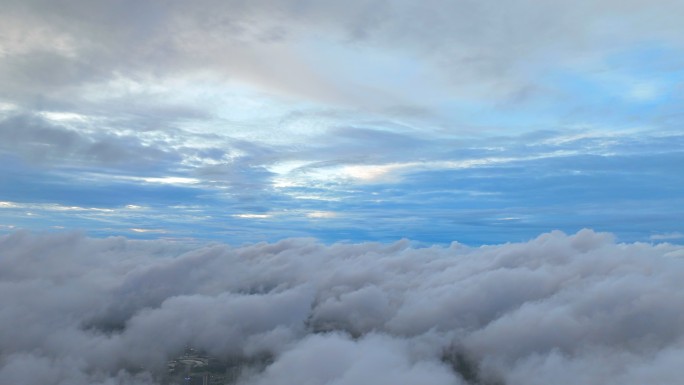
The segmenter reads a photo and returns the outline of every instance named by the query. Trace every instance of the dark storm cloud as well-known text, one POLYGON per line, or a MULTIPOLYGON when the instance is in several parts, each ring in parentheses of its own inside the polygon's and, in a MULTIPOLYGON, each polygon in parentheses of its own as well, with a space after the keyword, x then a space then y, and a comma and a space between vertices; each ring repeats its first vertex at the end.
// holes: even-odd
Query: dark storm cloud
POLYGON ((356 384, 369 381, 381 384, 528 384, 679 383, 678 359, 684 350, 684 292, 681 279, 684 251, 679 245, 616 244, 610 235, 585 230, 570 236, 555 231, 525 243, 469 248, 455 243, 448 247, 413 248, 405 241, 392 244, 333 244, 328 247, 305 238, 235 247, 218 244, 197 248, 171 241, 132 241, 122 238, 90 239, 77 234, 36 235, 20 232, 0 237, 0 290, 3 309, 0 319, 0 376, 24 384, 155 384, 167 361, 189 344, 219 357, 273 357, 263 370, 245 371, 239 384, 356 384))

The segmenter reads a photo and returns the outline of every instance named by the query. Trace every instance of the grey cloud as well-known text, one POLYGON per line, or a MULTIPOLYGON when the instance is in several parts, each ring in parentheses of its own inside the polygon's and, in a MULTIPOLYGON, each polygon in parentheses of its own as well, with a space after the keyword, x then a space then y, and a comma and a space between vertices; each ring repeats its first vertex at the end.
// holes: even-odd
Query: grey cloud
POLYGON ((469 248, 456 243, 448 247, 412 248, 407 240, 393 244, 335 244, 326 246, 304 238, 235 247, 218 244, 199 247, 171 241, 131 241, 123 238, 91 239, 78 234, 37 235, 21 232, 0 237, 0 280, 3 311, 0 320, 0 375, 27 383, 98 383, 153 384, 159 382, 166 362, 189 344, 219 357, 249 361, 257 357, 270 357, 263 366, 245 367, 239 384, 302 383, 411 383, 470 384, 614 383, 677 383, 678 360, 684 342, 682 272, 681 245, 617 244, 610 235, 584 230, 572 236, 554 231, 524 243, 469 248))
POLYGON ((79 385, 152 385, 156 383, 149 373, 132 374, 122 370, 110 376, 101 374, 88 375, 80 371, 81 361, 72 359, 50 358, 28 353, 26 354, 14 354, 4 357, 2 370, 3 380, 9 383, 19 383, 29 385, 54 384, 64 385, 68 384, 79 385))
POLYGON ((234 161, 229 163, 199 167, 195 172, 199 176, 209 181, 226 183, 237 191, 241 190, 256 191, 262 190, 267 184, 273 174, 259 164, 250 164, 250 159, 239 158, 234 161))
POLYGON ((412 135, 359 127, 341 127, 332 130, 326 134, 332 136, 331 140, 336 146, 343 147, 359 148, 358 153, 369 153, 371 149, 364 146, 372 147, 377 151, 381 150, 377 147, 388 147, 395 151, 408 151, 406 150, 418 151, 429 142, 412 135))
POLYGON ((108 71, 99 69, 78 58, 70 58, 54 52, 39 51, 6 57, 0 63, 0 78, 5 86, 0 94, 12 98, 31 98, 36 101, 62 89, 92 81, 105 79, 111 75, 108 71))
POLYGON ((406 340, 379 335, 370 335, 355 341, 344 335, 336 334, 316 335, 306 338, 290 350, 286 352, 260 376, 251 382, 255 384, 289 384, 304 383, 349 385, 362 383, 385 384, 416 384, 428 381, 432 384, 458 385, 465 383, 454 377, 445 364, 431 360, 414 360, 411 356, 411 344, 406 340))
POLYGON ((193 170, 193 175, 213 185, 227 187, 230 194, 243 200, 253 200, 260 194, 268 194, 271 187, 271 181, 275 174, 268 170, 267 166, 287 157, 287 153, 279 153, 275 150, 258 144, 245 141, 230 141, 230 146, 233 151, 240 154, 229 160, 224 159, 214 164, 199 166, 193 170))
POLYGON ((282 153, 283 158, 290 157, 296 159, 311 160, 309 164, 297 168, 294 172, 306 172, 312 169, 331 167, 339 165, 384 163, 412 159, 422 159, 431 156, 439 156, 439 149, 443 144, 435 140, 430 141, 411 134, 398 133, 376 129, 351 126, 346 127, 335 127, 321 135, 310 143, 302 144, 294 151, 282 153))
POLYGON ((7 32, 17 41, 12 45, 20 45, 22 37, 40 26, 40 30, 49 32, 38 36, 33 46, 28 42, 23 49, 30 52, 19 55, 10 53, 11 57, 24 58, 37 62, 28 66, 19 62, 7 62, 0 74, 14 92, 9 98, 27 97, 26 92, 45 92, 58 83, 63 88, 107 81, 121 74, 133 78, 150 75, 167 75, 208 70, 230 77, 237 77, 270 89, 280 89, 327 98, 336 98, 327 80, 315 74, 310 65, 297 58, 291 49, 278 43, 285 30, 271 15, 267 3, 254 7, 238 1, 226 2, 207 1, 189 6, 183 2, 146 4, 127 2, 112 4, 71 1, 56 8, 53 3, 38 1, 9 7, 7 15, 12 18, 24 21, 23 25, 11 25, 6 28, 18 29, 24 33, 7 32), (48 55, 51 62, 58 63, 55 76, 46 75, 47 61, 41 58, 48 55), (279 55, 279 61, 268 60, 274 55, 279 55), (45 47, 52 47, 54 51, 44 53, 45 47), (42 57, 33 58, 40 53, 42 57))
POLYGON ((32 162, 71 166, 76 165, 85 166, 92 164, 114 167, 139 167, 144 166, 151 167, 171 161, 178 160, 176 155, 168 153, 161 149, 155 147, 143 145, 138 138, 130 136, 118 136, 110 134, 105 131, 92 134, 67 128, 50 122, 36 115, 30 114, 16 114, 0 121, 0 151, 9 154, 16 155, 32 162))
POLYGON ((455 93, 483 92, 488 95, 505 95, 514 99, 534 86, 537 71, 522 68, 526 65, 543 66, 545 62, 571 62, 585 58, 598 58, 619 48, 658 38, 678 46, 683 43, 681 26, 677 17, 683 9, 678 1, 661 1, 657 7, 638 1, 615 1, 543 2, 519 0, 504 3, 432 0, 426 2, 354 0, 343 3, 288 1, 275 3, 264 1, 247 2, 206 0, 192 3, 177 2, 147 3, 128 1, 111 4, 69 0, 59 7, 50 1, 14 2, 7 4, 7 17, 24 23, 7 23, 8 48, 24 42, 23 53, 19 55, 8 49, 12 61, 5 60, 1 71, 7 87, 19 92, 108 79, 119 72, 133 77, 137 74, 175 74, 186 71, 209 70, 253 83, 270 90, 336 103, 388 109, 398 102, 384 103, 388 96, 409 101, 406 105, 414 108, 420 103, 409 94, 369 89, 355 80, 353 74, 339 71, 332 73, 300 53, 308 48, 301 46, 312 36, 325 36, 330 42, 356 47, 373 47, 400 53, 442 69, 442 79, 450 79, 455 93), (32 40, 20 40, 32 30, 43 31, 32 40), (13 63, 18 58, 31 61, 31 65, 13 63))
POLYGON ((168 357, 168 352, 180 351, 187 344, 195 344, 202 347, 210 353, 221 356, 245 356, 265 353, 273 354, 278 352, 303 333, 304 322, 310 306, 310 293, 301 288, 266 295, 222 294, 214 296, 191 295, 168 298, 157 308, 142 310, 127 321, 120 343, 132 352, 123 358, 133 364, 145 364, 149 367, 162 366, 168 357), (174 337, 166 338, 168 332, 175 330, 174 337), (188 315, 195 315, 197 320, 188 319, 188 315))

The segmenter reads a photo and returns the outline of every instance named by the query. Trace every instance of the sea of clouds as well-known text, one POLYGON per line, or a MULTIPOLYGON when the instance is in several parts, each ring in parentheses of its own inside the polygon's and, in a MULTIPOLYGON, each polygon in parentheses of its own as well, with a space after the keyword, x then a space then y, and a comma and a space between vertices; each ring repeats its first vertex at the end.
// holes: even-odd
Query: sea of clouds
POLYGON ((292 384, 376 385, 427 384, 679 384, 684 356, 684 247, 670 244, 617 243, 610 234, 584 230, 572 235, 553 231, 526 242, 472 248, 459 244, 417 248, 409 242, 326 245, 311 239, 294 239, 236 247, 223 244, 198 246, 171 240, 139 241, 118 238, 95 239, 76 233, 44 234, 17 232, 0 237, 0 383, 25 385, 66 384, 158 384, 168 362, 190 345, 215 357, 234 360, 269 357, 266 368, 245 370, 237 383, 248 385, 292 384))

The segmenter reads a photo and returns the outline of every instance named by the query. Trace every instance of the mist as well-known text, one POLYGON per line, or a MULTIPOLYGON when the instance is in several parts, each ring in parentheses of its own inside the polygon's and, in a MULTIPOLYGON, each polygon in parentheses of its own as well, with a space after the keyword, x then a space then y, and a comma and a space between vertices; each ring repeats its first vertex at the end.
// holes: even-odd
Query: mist
POLYGON ((286 239, 279 242, 234 246, 223 244, 200 245, 170 240, 137 241, 118 237, 95 239, 79 233, 33 233, 22 231, 0 236, 0 377, 5 384, 161 384, 168 362, 189 346, 221 359, 246 363, 234 382, 240 384, 532 384, 679 383, 684 345, 684 247, 665 243, 617 243, 612 235, 585 229, 573 235, 553 231, 526 242, 472 248, 455 242, 448 246, 417 247, 406 239, 395 243, 321 243, 313 239, 286 239))

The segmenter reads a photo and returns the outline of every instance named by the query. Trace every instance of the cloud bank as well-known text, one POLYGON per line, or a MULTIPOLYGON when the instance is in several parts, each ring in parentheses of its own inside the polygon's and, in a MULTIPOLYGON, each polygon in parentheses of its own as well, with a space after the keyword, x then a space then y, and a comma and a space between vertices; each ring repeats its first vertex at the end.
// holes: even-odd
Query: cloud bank
POLYGON ((448 247, 414 248, 410 242, 325 245, 311 239, 292 239, 234 247, 222 244, 200 246, 168 241, 134 241, 123 238, 92 239, 79 234, 37 234, 17 232, 0 237, 0 376, 6 383, 37 384, 159 384, 168 362, 189 344, 217 358, 248 361, 267 356, 266 364, 258 368, 246 366, 236 381, 241 384, 532 384, 679 383, 684 343, 684 259, 684 248, 670 244, 616 243, 610 234, 583 230, 573 235, 552 231, 528 242, 471 248, 455 243, 448 247))

